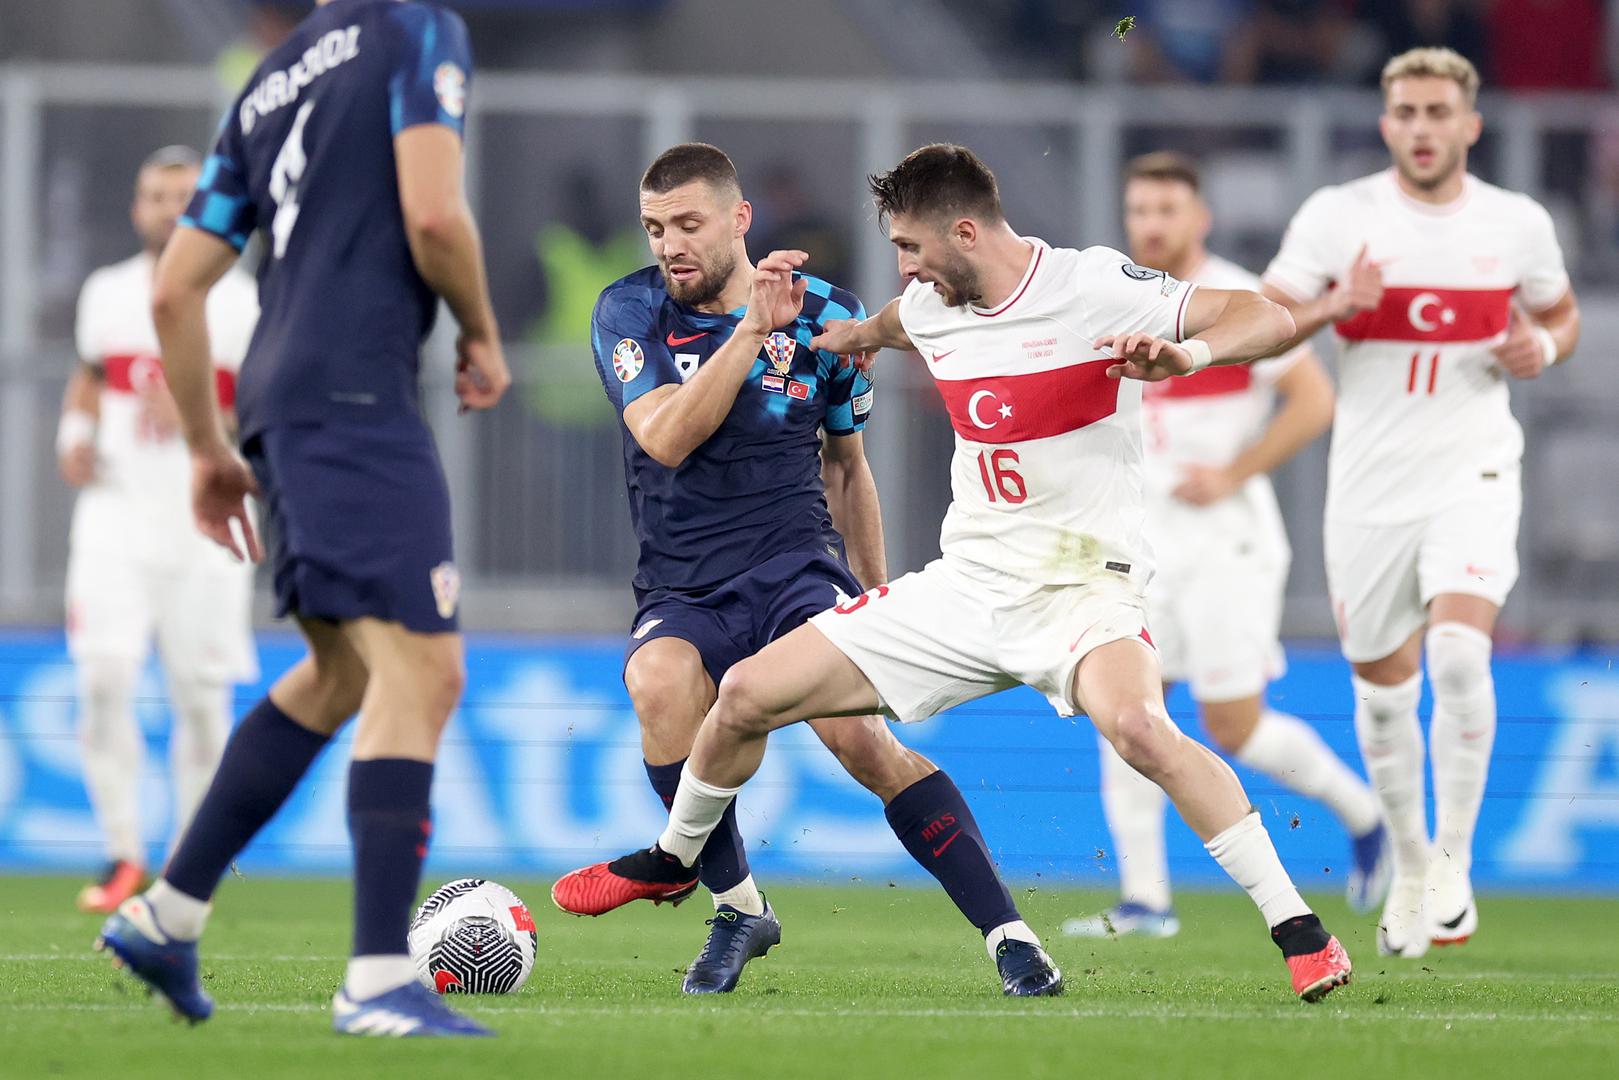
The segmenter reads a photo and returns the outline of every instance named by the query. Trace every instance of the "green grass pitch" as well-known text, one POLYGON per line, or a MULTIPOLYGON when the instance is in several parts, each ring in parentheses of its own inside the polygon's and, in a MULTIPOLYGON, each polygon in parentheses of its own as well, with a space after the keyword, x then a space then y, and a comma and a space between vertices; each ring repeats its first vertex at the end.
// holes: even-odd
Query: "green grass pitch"
POLYGON ((1337 899, 1319 897, 1321 913, 1352 953, 1357 981, 1317 1007, 1292 999, 1284 966, 1244 896, 1181 895, 1182 934, 1172 941, 1076 941, 1056 933, 1063 917, 1097 909, 1104 895, 1042 890, 1022 896, 1023 909, 1066 974, 1070 992, 1059 999, 1005 1001, 981 944, 937 890, 860 885, 780 887, 770 893, 784 924, 784 944, 751 966, 738 992, 726 998, 684 999, 679 974, 701 943, 706 905, 696 901, 673 910, 641 904, 595 921, 566 917, 550 907, 544 882, 509 882, 535 909, 541 939, 536 971, 523 991, 504 998, 466 999, 467 1009, 499 1030, 497 1040, 442 1043, 348 1039, 330 1034, 326 1009, 342 970, 349 925, 349 891, 342 881, 231 880, 222 891, 204 953, 209 988, 220 1004, 213 1021, 193 1029, 178 1023, 88 947, 99 922, 72 910, 75 880, 0 877, 0 1075, 11 1077, 489 1076, 580 1080, 813 1077, 930 1080, 945 1077, 1363 1077, 1574 1078, 1619 1075, 1619 904, 1603 899, 1485 897, 1481 937, 1416 961, 1385 961, 1374 954, 1372 917, 1352 917, 1337 899))

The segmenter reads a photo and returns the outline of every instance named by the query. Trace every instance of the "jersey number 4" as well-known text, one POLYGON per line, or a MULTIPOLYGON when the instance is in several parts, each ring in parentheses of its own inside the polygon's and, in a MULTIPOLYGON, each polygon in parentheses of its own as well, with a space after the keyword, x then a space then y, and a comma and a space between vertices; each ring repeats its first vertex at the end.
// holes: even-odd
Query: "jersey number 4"
POLYGON ((277 207, 271 226, 274 257, 279 259, 284 256, 299 214, 298 187, 309 162, 304 147, 304 128, 315 103, 311 101, 300 106, 287 137, 272 166, 269 183, 269 192, 277 207))

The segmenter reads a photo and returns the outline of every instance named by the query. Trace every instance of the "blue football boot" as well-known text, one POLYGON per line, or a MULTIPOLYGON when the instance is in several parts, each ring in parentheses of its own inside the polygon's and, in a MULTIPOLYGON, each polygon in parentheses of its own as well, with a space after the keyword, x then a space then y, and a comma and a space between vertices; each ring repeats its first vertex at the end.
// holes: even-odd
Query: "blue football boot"
POLYGON ((1362 913, 1374 911, 1381 905, 1388 892, 1393 872, 1391 848, 1385 826, 1380 822, 1373 830, 1354 839, 1352 844, 1353 864, 1347 885, 1347 902, 1353 912, 1362 913))
POLYGON ((781 941, 781 925, 767 900, 763 913, 757 916, 748 915, 727 905, 720 905, 708 924, 711 928, 705 945, 688 970, 681 989, 688 994, 727 993, 735 988, 748 961, 763 955, 781 941))
POLYGON ((1003 983, 1003 993, 1007 996, 1058 996, 1065 990, 1061 973, 1049 956, 1039 945, 1009 938, 1002 941, 996 950, 996 964, 1003 983))
POLYGON ((363 1000, 355 1000, 348 995, 346 988, 340 989, 332 1000, 333 1030, 342 1034, 384 1037, 415 1037, 492 1036, 494 1032, 451 1009, 438 994, 415 981, 363 1000))
POLYGON ((193 1023, 208 1020, 215 1004, 200 984, 197 943, 171 939, 161 928, 144 896, 137 895, 123 902, 104 924, 94 946, 97 950, 111 953, 114 965, 128 971, 164 998, 177 1015, 193 1023))

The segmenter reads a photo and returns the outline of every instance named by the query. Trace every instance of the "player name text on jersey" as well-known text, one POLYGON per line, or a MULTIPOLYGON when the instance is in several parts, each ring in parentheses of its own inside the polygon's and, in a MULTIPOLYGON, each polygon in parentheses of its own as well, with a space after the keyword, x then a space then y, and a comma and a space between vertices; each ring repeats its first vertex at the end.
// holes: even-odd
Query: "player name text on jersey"
POLYGON ((243 135, 251 133, 257 119, 296 101, 303 87, 310 85, 315 79, 358 55, 359 25, 329 31, 305 51, 299 60, 286 69, 271 72, 243 97, 239 109, 239 122, 243 135))

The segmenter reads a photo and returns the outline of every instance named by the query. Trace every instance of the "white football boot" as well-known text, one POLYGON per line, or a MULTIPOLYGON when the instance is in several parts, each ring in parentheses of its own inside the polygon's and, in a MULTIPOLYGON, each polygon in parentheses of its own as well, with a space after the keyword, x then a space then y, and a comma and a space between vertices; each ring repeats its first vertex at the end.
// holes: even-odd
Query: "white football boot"
POLYGON ((1425 906, 1429 924, 1431 942, 1435 945, 1451 945, 1464 943, 1476 932, 1478 925, 1478 912, 1467 869, 1436 850, 1430 861, 1427 874, 1425 906))
POLYGON ((1377 932, 1377 947, 1379 955, 1406 958, 1419 958, 1427 951, 1430 941, 1430 928, 1426 915, 1425 902, 1427 890, 1425 881, 1420 878, 1402 878, 1397 875, 1391 885, 1377 932))

